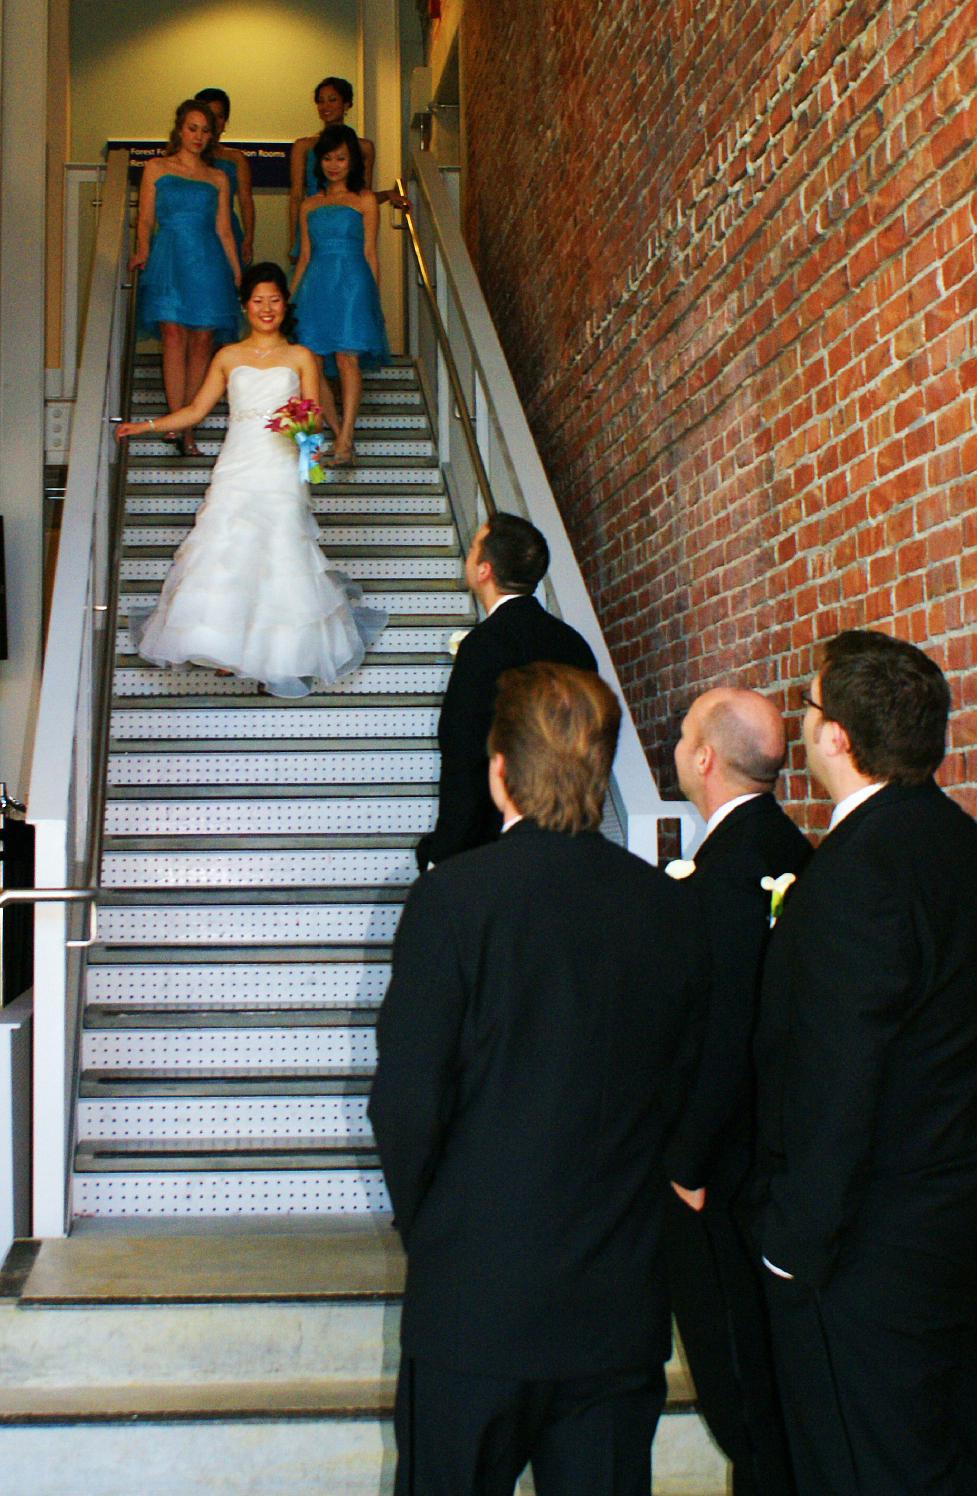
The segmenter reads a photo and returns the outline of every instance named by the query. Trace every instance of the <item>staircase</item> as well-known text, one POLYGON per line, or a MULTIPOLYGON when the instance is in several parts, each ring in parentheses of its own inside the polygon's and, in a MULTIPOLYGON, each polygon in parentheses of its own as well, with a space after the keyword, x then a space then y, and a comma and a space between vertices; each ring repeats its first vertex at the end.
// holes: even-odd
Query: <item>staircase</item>
MULTIPOLYGON (((434 821, 437 783, 436 721, 451 662, 449 636, 477 621, 462 576, 463 561, 413 368, 401 362, 367 378, 357 430, 358 468, 330 473, 313 500, 326 554, 390 615, 390 623, 356 674, 295 703, 259 695, 256 683, 193 668, 159 670, 132 656, 125 620, 130 606, 153 600, 203 497, 227 419, 220 406, 198 431, 201 458, 175 458, 166 443, 146 437, 130 441, 111 743, 98 944, 89 954, 72 1196, 75 1217, 317 1216, 390 1210, 365 1114, 374 1057, 374 1019, 387 982, 390 944, 414 867, 413 846, 434 821)), ((148 416, 164 410, 157 360, 137 363, 133 412, 148 416)))

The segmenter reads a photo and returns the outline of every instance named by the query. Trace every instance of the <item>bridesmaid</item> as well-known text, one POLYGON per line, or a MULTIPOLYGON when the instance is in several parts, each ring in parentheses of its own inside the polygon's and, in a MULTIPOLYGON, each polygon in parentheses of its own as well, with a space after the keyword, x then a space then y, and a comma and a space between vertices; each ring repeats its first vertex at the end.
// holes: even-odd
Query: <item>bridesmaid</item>
MULTIPOLYGON (((292 148, 290 161, 291 189, 289 209, 292 246, 290 257, 294 264, 299 255, 298 214, 303 199, 314 195, 319 190, 315 172, 314 148, 318 135, 297 139, 292 148)), ((315 92, 316 107, 324 128, 343 123, 353 101, 353 88, 345 78, 328 77, 319 84, 315 92)), ((372 190, 375 150, 372 140, 360 138, 359 143, 364 163, 365 187, 372 190)), ((404 209, 410 204, 407 198, 392 188, 376 193, 378 205, 389 201, 395 208, 404 209)))
MULTIPOLYGON (((315 173, 314 148, 319 135, 298 138, 293 145, 290 158, 290 177, 289 230, 292 247, 290 257, 293 263, 297 261, 300 249, 298 231, 299 212, 303 199, 315 195, 320 188, 315 173)), ((347 79, 329 76, 323 79, 314 90, 314 101, 323 129, 343 123, 353 103, 353 88, 347 79)), ((367 139, 360 139, 359 144, 363 159, 365 187, 371 188, 375 155, 374 143, 367 139)))
MULTIPOLYGON (((242 270, 252 263, 255 213, 250 164, 242 150, 219 143, 214 150, 214 165, 228 174, 232 212, 232 227, 242 270), (233 208, 235 194, 239 200, 243 225, 233 208)), ((208 105, 213 116, 217 141, 221 141, 226 128, 230 112, 230 102, 228 94, 220 88, 206 88, 197 92, 195 99, 208 105)))
MULTIPOLYGON (((325 129, 314 147, 317 173, 321 190, 301 204, 299 219, 301 251, 293 282, 298 341, 322 358, 325 375, 340 378, 343 400, 342 423, 336 438, 331 465, 341 467, 355 465, 354 430, 362 392, 362 367, 375 367, 390 359, 378 288, 377 232, 379 215, 376 195, 365 187, 364 161, 355 132, 343 124, 325 129)), ((322 401, 329 420, 328 401, 322 401)))
MULTIPOLYGON (((179 106, 165 153, 146 163, 140 187, 136 250, 129 261, 130 269, 143 268, 138 295, 138 321, 147 333, 161 337, 164 387, 169 411, 174 411, 193 401, 202 383, 212 354, 215 331, 229 341, 237 338, 238 307, 235 289, 240 280, 240 268, 231 225, 228 175, 212 166, 216 133, 208 105, 189 99, 179 106), (154 223, 158 226, 149 247, 154 223)), ((198 452, 191 429, 183 436, 183 450, 192 455, 198 452)))

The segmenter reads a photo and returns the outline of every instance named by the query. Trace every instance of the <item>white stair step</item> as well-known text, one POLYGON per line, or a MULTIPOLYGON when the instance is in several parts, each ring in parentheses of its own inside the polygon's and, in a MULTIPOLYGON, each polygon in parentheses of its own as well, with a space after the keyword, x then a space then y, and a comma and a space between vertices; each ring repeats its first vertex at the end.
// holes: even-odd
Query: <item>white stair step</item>
MULTIPOLYGON (((398 515, 415 516, 424 514, 435 515, 448 514, 448 498, 443 492, 383 493, 358 493, 332 494, 318 488, 312 494, 312 509, 316 514, 352 517, 359 515, 382 516, 398 515)), ((126 513, 131 516, 160 515, 191 515, 197 512, 204 500, 203 493, 181 494, 174 493, 146 494, 127 494, 126 513)))
MULTIPOLYGON (((379 523, 363 525, 335 525, 326 527, 322 532, 322 543, 329 548, 374 546, 379 547, 453 547, 456 543, 456 533, 452 525, 396 525, 379 523)), ((126 526, 123 536, 124 546, 176 547, 192 532, 189 526, 178 525, 158 526, 126 526)))
POLYGON ((109 758, 108 783, 113 787, 152 785, 229 785, 242 786, 410 784, 436 784, 439 776, 439 754, 435 751, 375 751, 237 753, 233 752, 168 753, 112 753, 109 758))
POLYGON ((110 801, 106 808, 105 831, 108 836, 168 836, 421 835, 432 829, 437 814, 437 801, 431 796, 419 798, 395 795, 372 798, 353 796, 337 799, 239 799, 213 800, 110 801))
POLYGON ((287 947, 306 945, 390 945, 401 913, 402 903, 377 903, 355 904, 186 905, 100 906, 98 913, 98 938, 106 945, 243 946, 268 945, 287 947))
POLYGON ((106 1007, 146 1008, 192 1006, 224 1007, 334 1007, 375 1006, 381 1001, 390 979, 390 965, 386 961, 340 960, 328 962, 304 963, 296 962, 183 964, 172 962, 155 965, 88 964, 85 1002, 106 1007))
MULTIPOLYGON (((219 675, 215 672, 191 667, 160 668, 148 666, 144 668, 116 668, 113 678, 113 692, 116 697, 231 696, 258 696, 258 683, 247 678, 219 675)), ((381 695, 396 694, 419 695, 444 693, 450 673, 450 666, 403 666, 399 665, 375 666, 366 665, 340 680, 315 687, 310 695, 381 695)))
MULTIPOLYGON (((379 384, 384 385, 394 382, 416 383, 416 374, 412 361, 396 361, 365 371, 363 376, 365 385, 379 384)), ((149 381, 162 384, 161 364, 159 358, 151 354, 139 356, 133 367, 133 377, 135 382, 142 383, 149 381)))
POLYGON ((318 887, 407 886, 416 875, 416 863, 412 849, 386 850, 198 852, 108 852, 103 855, 101 885, 107 889, 191 888, 214 887, 236 888, 259 887, 302 888, 318 887))
POLYGON ((420 392, 415 389, 396 389, 386 390, 375 388, 371 388, 364 386, 361 408, 367 409, 371 407, 390 406, 420 407, 423 403, 420 392))
MULTIPOLYGON (((458 631, 450 628, 400 627, 388 625, 371 646, 367 655, 367 661, 377 654, 449 654, 453 640, 458 631)), ((126 628, 116 631, 116 653, 120 655, 133 655, 133 646, 130 631, 126 628)))
POLYGON ((130 1140, 159 1141, 250 1140, 369 1141, 373 1136, 366 1112, 368 1095, 308 1097, 217 1097, 182 1100, 156 1098, 135 1100, 79 1101, 76 1139, 80 1142, 130 1140))
MULTIPOLYGON (((412 409, 397 413, 365 413, 361 410, 355 424, 356 431, 404 432, 408 431, 425 432, 429 429, 427 417, 412 409)), ((135 391, 133 397, 133 403, 142 409, 133 412, 135 419, 145 418, 148 414, 163 413, 166 409, 161 392, 147 391, 135 391)), ((217 409, 197 425, 198 443, 202 431, 223 433, 227 429, 228 417, 225 409, 217 409)), ((167 452, 172 453, 172 447, 167 452)))
POLYGON ((261 739, 265 740, 351 738, 433 738, 437 729, 438 710, 433 707, 297 707, 287 708, 133 709, 116 709, 112 714, 111 736, 117 740, 157 740, 184 741, 214 739, 261 739))
MULTIPOLYGON (((410 408, 423 407, 422 397, 416 388, 396 388, 386 389, 369 386, 365 384, 360 409, 372 406, 402 406, 410 408)), ((160 386, 156 388, 134 388, 131 398, 134 406, 158 406, 164 408, 163 390, 160 386)), ((214 418, 213 414, 199 423, 197 430, 209 427, 214 418)), ((226 425, 226 403, 221 399, 217 415, 223 417, 226 425)))
MULTIPOLYGON (((127 1304, 87 1306, 67 1305, 48 1310, 26 1307, 3 1314, 0 1323, 0 1386, 15 1388, 69 1386, 81 1366, 91 1387, 164 1382, 198 1384, 342 1376, 352 1380, 378 1380, 390 1355, 396 1353, 400 1309, 380 1298, 365 1301, 127 1304)), ((196 1242, 196 1258, 206 1258, 206 1240, 196 1242)), ((224 1255, 234 1246, 224 1237, 217 1245, 224 1255)), ((175 1244, 185 1258, 192 1243, 175 1244)), ((215 1286, 209 1273, 206 1282, 212 1293, 215 1286)), ((128 1249, 138 1257, 138 1241, 128 1249)), ((174 1489, 165 1482, 158 1491, 174 1489)))
MULTIPOLYGON (((188 1075, 203 1071, 253 1071, 269 1069, 313 1070, 319 1073, 358 1071, 368 1073, 376 1064, 375 1028, 371 1025, 361 1027, 343 1026, 269 1028, 157 1029, 84 1030, 82 1036, 82 1066, 87 1071, 179 1071, 188 1075)), ((146 1014, 147 1023, 152 1024, 152 1014, 146 1014)))
POLYGON ((142 1171, 75 1173, 72 1183, 72 1206, 74 1216, 147 1218, 229 1216, 389 1214, 391 1207, 380 1170, 283 1170, 213 1172, 142 1171))
MULTIPOLYGON (((186 1496, 323 1496, 390 1496, 393 1486, 392 1431, 388 1420, 360 1417, 275 1419, 272 1414, 266 1419, 186 1421, 169 1418, 75 1421, 16 1425, 0 1430, 0 1454, 11 1491, 40 1496, 157 1496, 175 1490, 186 1496)), ((696 1415, 670 1411, 660 1419, 653 1449, 653 1496, 726 1496, 727 1467, 696 1415)), ((519 1484, 517 1496, 532 1496, 533 1487, 527 1475, 519 1484)))
MULTIPOLYGON (((451 589, 428 592, 408 590, 391 592, 369 590, 364 592, 364 602, 367 606, 387 612, 390 617, 417 616, 454 618, 461 624, 468 621, 474 622, 470 595, 466 591, 451 589)), ((142 611, 156 607, 160 592, 152 591, 122 592, 119 599, 119 613, 126 618, 133 607, 142 611)))
MULTIPOLYGON (((438 487, 441 481, 440 467, 435 466, 413 467, 382 467, 358 465, 354 468, 336 469, 325 468, 321 482, 327 486, 338 484, 377 485, 383 484, 399 487, 421 486, 438 487)), ((137 468, 130 466, 127 473, 127 485, 129 489, 147 486, 206 484, 210 482, 210 467, 155 467, 137 468)))
MULTIPOLYGON (((396 556, 392 557, 343 557, 341 563, 333 568, 354 580, 459 580, 463 572, 463 560, 459 557, 430 556, 420 557, 396 556)), ((173 562, 170 557, 128 557, 121 560, 120 581, 162 581, 167 575, 173 562)))
MULTIPOLYGON (((410 437, 398 439, 392 435, 390 439, 376 438, 358 438, 356 444, 359 457, 376 459, 390 457, 429 458, 435 455, 433 441, 424 437, 410 437)), ((172 458, 174 454, 173 446, 165 441, 151 437, 134 437, 129 439, 129 452, 132 457, 139 459, 150 457, 172 458)), ((221 450, 222 440, 197 437, 197 445, 202 456, 215 459, 221 450)))

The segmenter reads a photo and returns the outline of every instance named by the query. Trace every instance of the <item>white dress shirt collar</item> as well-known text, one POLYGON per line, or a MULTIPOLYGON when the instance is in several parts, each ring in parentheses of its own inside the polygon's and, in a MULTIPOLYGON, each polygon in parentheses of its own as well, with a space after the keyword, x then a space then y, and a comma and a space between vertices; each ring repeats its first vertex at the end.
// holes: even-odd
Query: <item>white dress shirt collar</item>
POLYGON ((886 782, 882 781, 865 786, 845 797, 837 803, 832 814, 828 829, 830 833, 840 822, 859 806, 884 787, 886 782))
POLYGON ((506 821, 505 820, 501 829, 501 834, 504 834, 510 830, 516 824, 524 819, 523 814, 517 814, 506 821))
POLYGON ((523 594, 503 594, 498 597, 486 614, 486 618, 491 617, 501 606, 514 598, 523 594))
POLYGON ((735 797, 721 805, 710 817, 706 826, 706 838, 710 835, 721 822, 734 810, 739 806, 759 796, 760 792, 752 792, 735 797))

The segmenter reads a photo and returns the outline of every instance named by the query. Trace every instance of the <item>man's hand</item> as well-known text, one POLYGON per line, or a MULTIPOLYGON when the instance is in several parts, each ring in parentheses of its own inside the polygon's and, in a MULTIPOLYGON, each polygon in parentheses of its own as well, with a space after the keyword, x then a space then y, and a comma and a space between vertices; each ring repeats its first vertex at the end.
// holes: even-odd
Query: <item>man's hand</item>
POLYGON ((703 1209, 706 1197, 705 1186, 695 1190, 689 1190, 672 1181, 671 1186, 679 1198, 692 1210, 698 1212, 703 1209))

